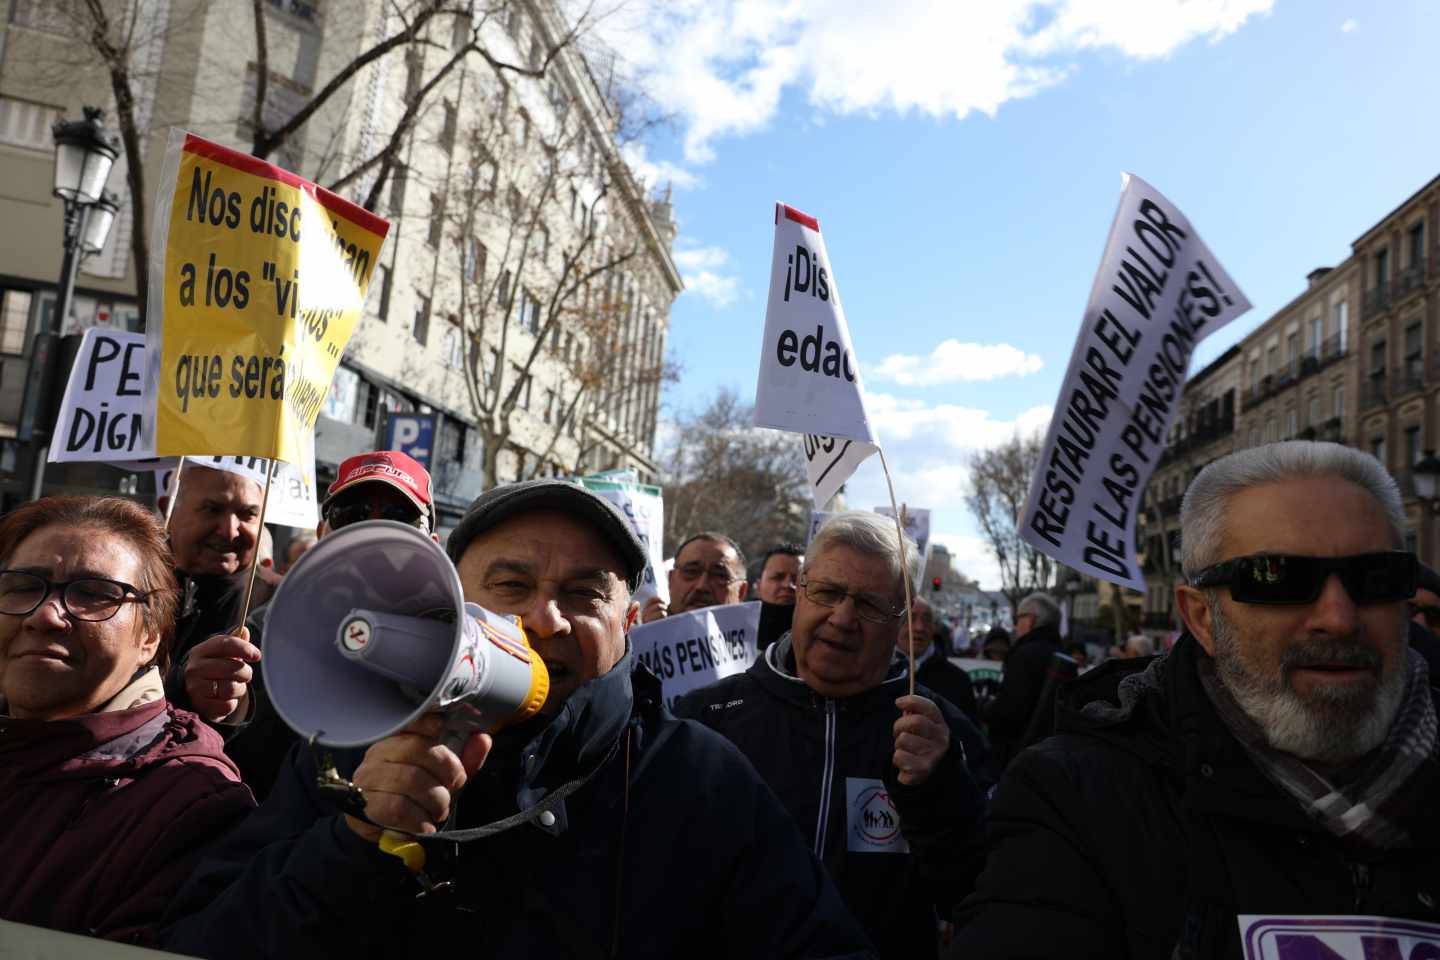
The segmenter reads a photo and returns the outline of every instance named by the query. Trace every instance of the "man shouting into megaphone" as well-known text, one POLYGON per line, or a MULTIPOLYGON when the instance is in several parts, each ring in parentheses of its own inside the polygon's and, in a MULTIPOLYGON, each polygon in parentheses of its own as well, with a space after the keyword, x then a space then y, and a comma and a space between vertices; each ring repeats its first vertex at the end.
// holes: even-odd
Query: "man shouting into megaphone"
POLYGON ((516 614, 550 674, 550 696, 539 715, 494 735, 474 734, 457 753, 438 741, 445 720, 434 713, 361 751, 335 757, 337 770, 365 792, 364 818, 338 810, 319 788, 313 752, 297 746, 267 801, 198 868, 171 914, 168 945, 177 951, 208 958, 273 956, 438 957, 462 948, 487 957, 853 957, 874 955, 788 814, 738 751, 700 724, 677 720, 663 705, 660 684, 635 658, 624 635, 639 611, 629 597, 646 567, 646 555, 624 517, 608 502, 569 482, 542 480, 497 487, 477 499, 447 543, 467 599, 497 613, 516 614), (425 870, 418 875, 377 845, 383 827, 419 835, 502 823, 511 817, 519 824, 470 842, 427 842, 425 870), (525 819, 544 800, 543 813, 525 819))

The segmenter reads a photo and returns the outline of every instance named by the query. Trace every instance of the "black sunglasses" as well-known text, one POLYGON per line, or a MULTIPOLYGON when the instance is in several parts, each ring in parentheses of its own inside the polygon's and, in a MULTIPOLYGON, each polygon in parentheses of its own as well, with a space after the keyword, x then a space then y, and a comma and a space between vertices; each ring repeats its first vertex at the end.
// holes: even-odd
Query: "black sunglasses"
POLYGON ((1340 557, 1319 557, 1294 555, 1262 554, 1231 559, 1202 570, 1192 581, 1194 587, 1228 586, 1233 601, 1253 604, 1294 605, 1314 602, 1320 595, 1330 575, 1337 574, 1354 604, 1361 606, 1409 599, 1415 594, 1418 584, 1418 562, 1413 554, 1402 551, 1388 551, 1340 557))
POLYGON ((423 531, 428 531, 428 523, 423 515, 413 506, 396 503, 384 503, 372 505, 370 501, 358 501, 349 503, 336 503, 328 507, 325 512, 325 518, 333 532, 355 523, 376 519, 390 520, 414 526, 423 531))

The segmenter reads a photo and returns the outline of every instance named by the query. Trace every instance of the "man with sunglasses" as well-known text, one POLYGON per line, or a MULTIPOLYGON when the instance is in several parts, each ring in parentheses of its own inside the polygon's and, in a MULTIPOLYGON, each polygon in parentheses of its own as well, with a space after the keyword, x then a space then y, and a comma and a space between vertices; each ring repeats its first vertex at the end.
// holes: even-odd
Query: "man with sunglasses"
MULTIPOLYGON (((193 648, 181 666, 188 701, 200 715, 226 733, 226 750, 258 798, 264 799, 274 781, 284 757, 295 737, 270 706, 260 682, 261 637, 269 605, 254 607, 241 634, 215 634, 193 648)), ((316 529, 316 539, 360 521, 384 519, 412 525, 435 538, 435 513, 428 471, 410 456, 397 451, 372 451, 343 460, 321 506, 322 518, 316 529)), ((187 466, 184 484, 189 484, 193 466, 187 466)))
POLYGON ((904 570, 893 521, 861 510, 831 516, 811 543, 796 602, 792 629, 767 649, 749 670, 680 698, 675 713, 698 720, 726 736, 745 754, 787 807, 883 957, 935 957, 937 923, 969 888, 983 800, 977 777, 986 752, 980 732, 951 705, 919 683, 910 696, 907 661, 895 654, 904 611, 904 570))
POLYGON ((1374 457, 1338 444, 1294 441, 1239 451, 1202 469, 1185 495, 1180 516, 1185 583, 1176 587, 1175 600, 1187 629, 1168 655, 1108 662, 1061 690, 1056 736, 1021 754, 1005 773, 991 807, 989 856, 975 895, 966 903, 954 956, 1240 957, 1243 928, 1264 918, 1309 917, 1288 929, 1297 956, 1336 956, 1310 934, 1341 915, 1349 938, 1384 938, 1395 918, 1440 922, 1440 767, 1436 761, 1436 707, 1427 664, 1407 644, 1407 602, 1416 590, 1417 561, 1402 549, 1406 520, 1397 486, 1374 457))

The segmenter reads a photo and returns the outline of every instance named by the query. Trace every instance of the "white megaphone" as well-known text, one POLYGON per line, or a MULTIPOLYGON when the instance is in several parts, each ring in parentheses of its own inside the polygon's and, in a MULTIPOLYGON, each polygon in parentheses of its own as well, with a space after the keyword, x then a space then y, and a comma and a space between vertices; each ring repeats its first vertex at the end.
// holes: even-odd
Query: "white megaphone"
POLYGON ((444 741, 456 750, 473 731, 493 731, 536 714, 549 692, 549 675, 540 656, 530 647, 518 619, 495 614, 465 600, 453 563, 435 542, 411 526, 378 519, 354 524, 323 537, 285 576, 270 603, 264 631, 262 669, 268 696, 282 719, 303 738, 337 748, 365 746, 399 732, 427 712, 447 713, 444 741))

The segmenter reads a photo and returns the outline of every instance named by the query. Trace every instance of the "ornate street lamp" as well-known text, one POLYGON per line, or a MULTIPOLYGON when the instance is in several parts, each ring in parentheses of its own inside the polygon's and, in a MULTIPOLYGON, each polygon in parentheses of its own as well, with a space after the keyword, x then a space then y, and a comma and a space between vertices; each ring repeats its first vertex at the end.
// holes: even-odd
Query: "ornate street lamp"
POLYGON ((54 192, 64 203, 64 258, 54 315, 56 325, 62 327, 68 316, 75 282, 83 258, 102 249, 118 207, 115 197, 105 192, 105 186, 119 150, 117 138, 102 125, 103 110, 86 105, 82 121, 56 121, 52 129, 56 146, 54 192))

